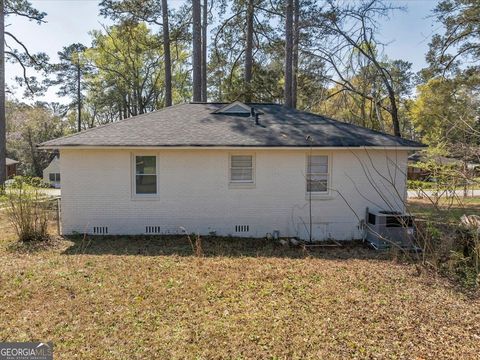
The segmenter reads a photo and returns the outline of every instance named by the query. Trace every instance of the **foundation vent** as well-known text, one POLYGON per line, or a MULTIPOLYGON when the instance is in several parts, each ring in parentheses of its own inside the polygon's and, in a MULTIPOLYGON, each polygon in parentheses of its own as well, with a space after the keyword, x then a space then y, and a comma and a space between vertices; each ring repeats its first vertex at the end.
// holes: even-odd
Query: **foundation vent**
POLYGON ((242 233, 251 231, 249 229, 249 225, 235 225, 235 232, 238 233, 242 233))
POLYGON ((97 226, 93 227, 93 234, 96 235, 107 235, 108 233, 108 227, 106 226, 97 226))
POLYGON ((160 234, 161 232, 161 227, 159 226, 146 226, 145 229, 145 233, 148 234, 160 234))

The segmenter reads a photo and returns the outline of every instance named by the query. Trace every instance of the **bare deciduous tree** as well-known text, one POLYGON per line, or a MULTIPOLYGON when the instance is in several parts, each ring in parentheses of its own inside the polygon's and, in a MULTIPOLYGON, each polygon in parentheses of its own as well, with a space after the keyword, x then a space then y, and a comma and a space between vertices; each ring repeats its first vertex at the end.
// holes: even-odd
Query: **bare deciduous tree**
POLYGON ((352 92, 365 97, 375 102, 375 106, 388 112, 391 119, 394 135, 401 138, 401 130, 398 105, 398 95, 396 91, 394 78, 391 73, 387 63, 383 62, 381 49, 383 45, 376 37, 378 30, 378 20, 382 18, 388 18, 391 12, 400 8, 387 4, 381 0, 369 0, 356 3, 348 3, 344 5, 339 5, 333 2, 328 3, 329 9, 320 8, 310 14, 310 27, 318 31, 317 41, 310 53, 314 53, 329 64, 333 74, 329 79, 341 88, 338 93, 343 92, 352 92), (374 72, 373 76, 381 81, 387 97, 379 99, 372 94, 365 94, 350 81, 350 77, 360 66, 366 59, 374 72))

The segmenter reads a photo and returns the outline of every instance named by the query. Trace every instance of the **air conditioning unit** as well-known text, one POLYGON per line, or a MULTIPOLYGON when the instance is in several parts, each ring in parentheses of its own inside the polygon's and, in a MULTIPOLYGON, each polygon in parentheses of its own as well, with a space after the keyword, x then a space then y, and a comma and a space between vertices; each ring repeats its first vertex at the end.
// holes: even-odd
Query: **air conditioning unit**
POLYGON ((366 230, 366 239, 371 246, 378 250, 384 250, 393 247, 398 247, 409 250, 419 250, 415 243, 415 235, 414 220, 412 216, 400 212, 392 211, 371 211, 367 209, 366 230))

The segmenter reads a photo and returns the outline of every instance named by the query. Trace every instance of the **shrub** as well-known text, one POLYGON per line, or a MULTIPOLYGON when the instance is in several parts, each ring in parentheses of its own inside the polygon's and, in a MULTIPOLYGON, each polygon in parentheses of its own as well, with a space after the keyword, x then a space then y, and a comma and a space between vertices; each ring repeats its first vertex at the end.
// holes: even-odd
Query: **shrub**
POLYGON ((430 182, 418 180, 407 180, 407 185, 408 189, 418 190, 416 189, 428 190, 433 189, 433 188, 438 186, 439 185, 433 182, 430 182))
POLYGON ((469 227, 459 223, 427 221, 423 223, 417 223, 417 240, 422 249, 423 263, 428 266, 453 279, 464 287, 471 289, 478 289, 480 286, 480 234, 478 228, 474 227, 469 227))
POLYGON ((49 239, 47 228, 48 223, 47 200, 45 195, 41 190, 45 186, 42 179, 26 177, 15 177, 13 182, 6 187, 6 192, 7 214, 18 236, 19 241, 23 242, 38 241, 44 241, 49 239))

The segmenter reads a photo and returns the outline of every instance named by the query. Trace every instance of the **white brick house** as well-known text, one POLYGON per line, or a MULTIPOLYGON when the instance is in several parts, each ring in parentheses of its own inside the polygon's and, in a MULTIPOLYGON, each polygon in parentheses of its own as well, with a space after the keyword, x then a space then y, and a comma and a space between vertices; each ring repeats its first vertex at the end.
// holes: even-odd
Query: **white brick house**
POLYGON ((319 240, 330 238, 341 240, 360 238, 362 234, 361 223, 367 209, 403 211, 406 192, 407 151, 418 149, 421 144, 307 113, 283 108, 278 104, 184 104, 128 119, 41 144, 42 149, 59 149, 61 156, 62 198, 62 227, 65 234, 76 232, 94 234, 160 234, 179 233, 181 227, 192 233, 258 237, 277 231, 283 236, 309 238, 310 218, 313 238, 319 240))
POLYGON ((59 156, 55 156, 50 163, 43 171, 43 179, 45 183, 55 188, 60 188, 61 183, 60 168, 60 161, 58 157, 59 156))

